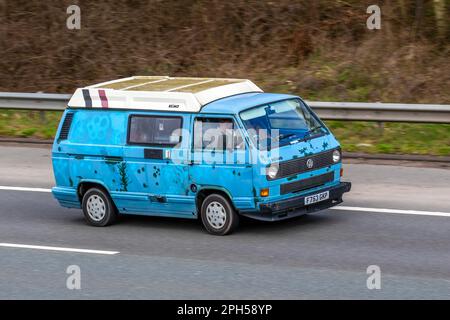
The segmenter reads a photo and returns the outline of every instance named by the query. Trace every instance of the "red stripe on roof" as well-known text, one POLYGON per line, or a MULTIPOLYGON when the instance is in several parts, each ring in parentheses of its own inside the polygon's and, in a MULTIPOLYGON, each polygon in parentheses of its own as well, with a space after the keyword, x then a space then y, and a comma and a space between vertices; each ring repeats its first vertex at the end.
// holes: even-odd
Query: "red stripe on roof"
POLYGON ((105 93, 105 90, 98 90, 99 95, 101 102, 102 108, 107 108, 109 107, 108 102, 108 100, 105 93))

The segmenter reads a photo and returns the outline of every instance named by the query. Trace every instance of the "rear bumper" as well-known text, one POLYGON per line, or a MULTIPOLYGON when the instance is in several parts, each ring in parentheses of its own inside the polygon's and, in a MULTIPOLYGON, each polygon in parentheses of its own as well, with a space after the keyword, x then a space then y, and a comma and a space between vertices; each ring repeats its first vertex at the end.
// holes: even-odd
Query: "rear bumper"
POLYGON ((291 218, 305 214, 322 210, 332 207, 341 203, 343 194, 351 190, 351 182, 341 182, 340 184, 307 194, 301 196, 259 205, 259 211, 249 212, 239 212, 243 215, 254 219, 266 221, 277 221, 291 218), (329 191, 329 198, 328 200, 305 206, 304 201, 305 197, 325 191, 329 191))
POLYGON ((80 200, 79 200, 76 189, 75 188, 61 187, 55 187, 53 188, 52 189, 52 193, 54 197, 59 203, 62 207, 73 208, 81 208, 80 200))

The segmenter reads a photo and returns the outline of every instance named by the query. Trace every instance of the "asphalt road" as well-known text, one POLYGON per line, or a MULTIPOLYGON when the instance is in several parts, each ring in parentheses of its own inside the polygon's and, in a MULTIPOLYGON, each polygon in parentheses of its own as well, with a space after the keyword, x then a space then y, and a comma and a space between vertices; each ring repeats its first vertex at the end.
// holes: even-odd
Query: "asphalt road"
MULTIPOLYGON (((88 227, 84 222, 81 211, 61 208, 48 192, 0 190, 0 299, 91 299, 95 298, 180 299, 405 299, 450 299, 450 170, 446 169, 345 163, 345 178, 353 183, 353 190, 344 200, 345 210, 327 210, 295 219, 276 223, 264 223, 245 220, 234 235, 223 237, 209 236, 197 221, 149 217, 123 217, 118 224, 105 228, 88 227), (111 255, 42 250, 1 246, 1 243, 116 251, 120 253, 111 255), (81 290, 68 290, 66 268, 71 265, 78 265, 81 271, 81 290), (369 276, 366 272, 369 265, 378 265, 381 271, 381 289, 368 290, 366 283, 369 276), (376 208, 424 211, 411 214, 390 210, 379 212, 376 208), (449 216, 435 216, 436 210, 449 216)), ((48 188, 53 185, 49 149, 43 148, 0 146, 0 186, 35 187, 48 188)))

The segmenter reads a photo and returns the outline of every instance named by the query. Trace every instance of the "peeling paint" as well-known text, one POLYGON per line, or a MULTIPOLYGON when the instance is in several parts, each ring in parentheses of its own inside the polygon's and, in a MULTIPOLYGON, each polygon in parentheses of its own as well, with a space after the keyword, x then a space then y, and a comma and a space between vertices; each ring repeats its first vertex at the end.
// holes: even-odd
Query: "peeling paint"
POLYGON ((299 148, 299 152, 304 155, 306 153, 307 149, 308 148, 304 147, 300 149, 299 148))
POLYGON ((121 191, 128 191, 128 187, 129 179, 126 172, 127 166, 126 162, 122 162, 118 164, 118 168, 120 177, 121 191))

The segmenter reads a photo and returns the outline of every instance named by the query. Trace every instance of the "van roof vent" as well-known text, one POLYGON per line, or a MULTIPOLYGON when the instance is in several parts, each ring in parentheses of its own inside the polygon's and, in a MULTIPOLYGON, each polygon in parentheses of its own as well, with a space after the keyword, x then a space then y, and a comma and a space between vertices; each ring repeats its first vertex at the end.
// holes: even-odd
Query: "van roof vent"
POLYGON ((262 90, 251 81, 246 79, 210 78, 200 78, 157 76, 135 76, 133 77, 125 78, 101 83, 76 90, 69 102, 68 106, 72 108, 101 108, 176 111, 199 112, 203 106, 213 101, 238 94, 254 92, 262 92, 262 90))
POLYGON ((68 136, 72 122, 74 113, 70 112, 66 114, 66 115, 63 123, 61 129, 59 136, 59 140, 65 140, 69 137, 68 136))

